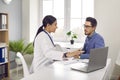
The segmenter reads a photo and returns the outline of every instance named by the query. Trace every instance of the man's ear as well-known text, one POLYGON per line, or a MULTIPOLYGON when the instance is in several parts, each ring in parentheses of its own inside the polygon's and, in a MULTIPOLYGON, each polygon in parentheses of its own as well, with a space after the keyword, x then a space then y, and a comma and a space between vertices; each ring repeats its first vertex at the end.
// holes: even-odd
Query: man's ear
POLYGON ((93 26, 94 30, 96 29, 95 25, 94 28, 93 26))

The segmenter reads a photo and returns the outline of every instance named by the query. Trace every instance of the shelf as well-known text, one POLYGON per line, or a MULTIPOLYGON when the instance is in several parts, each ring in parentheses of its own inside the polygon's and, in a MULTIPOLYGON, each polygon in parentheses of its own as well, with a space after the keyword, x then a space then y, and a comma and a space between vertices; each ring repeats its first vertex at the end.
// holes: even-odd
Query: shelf
POLYGON ((1 47, 0 58, 1 58, 0 61, 1 59, 0 64, 0 71, 1 69, 0 73, 1 71, 0 76, 0 80, 10 80, 9 77, 10 77, 9 70, 9 50, 8 52, 9 48, 9 37, 8 22, 8 14, 6 13, 0 13, 0 49, 1 47))
POLYGON ((8 63, 8 61, 6 61, 1 63, 0 64, 0 65, 8 63))
POLYGON ((0 29, 0 31, 8 31, 8 29, 0 29))
POLYGON ((0 41, 0 48, 3 47, 9 46, 5 43, 1 43, 0 41))

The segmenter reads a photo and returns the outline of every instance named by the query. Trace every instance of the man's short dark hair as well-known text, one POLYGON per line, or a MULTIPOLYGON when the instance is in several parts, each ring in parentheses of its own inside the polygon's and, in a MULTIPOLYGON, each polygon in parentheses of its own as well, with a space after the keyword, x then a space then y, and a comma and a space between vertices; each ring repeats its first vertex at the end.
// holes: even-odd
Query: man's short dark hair
POLYGON ((86 20, 87 21, 91 22, 92 27, 96 27, 97 25, 97 20, 96 19, 91 17, 87 17, 86 20))

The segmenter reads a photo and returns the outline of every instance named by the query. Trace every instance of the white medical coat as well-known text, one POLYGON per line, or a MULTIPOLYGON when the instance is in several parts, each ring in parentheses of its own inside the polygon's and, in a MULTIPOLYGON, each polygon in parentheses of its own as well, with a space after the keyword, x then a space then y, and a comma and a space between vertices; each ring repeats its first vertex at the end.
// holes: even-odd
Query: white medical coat
MULTIPOLYGON (((47 32, 46 34, 43 30, 41 33, 39 33, 35 39, 34 48, 34 56, 32 66, 33 66, 33 70, 34 72, 38 70, 38 69, 42 67, 53 60, 62 60, 63 59, 63 55, 65 52, 60 51, 56 49, 56 48, 52 43, 48 35, 47 36, 47 32)), ((48 34, 50 35, 49 32, 48 34)))

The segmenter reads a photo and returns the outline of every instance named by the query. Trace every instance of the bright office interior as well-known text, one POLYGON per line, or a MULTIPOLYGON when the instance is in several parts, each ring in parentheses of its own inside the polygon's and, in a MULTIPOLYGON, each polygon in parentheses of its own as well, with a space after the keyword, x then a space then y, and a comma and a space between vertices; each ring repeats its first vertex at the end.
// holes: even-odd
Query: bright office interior
POLYGON ((41 21, 44 15, 45 16, 47 14, 51 14, 57 17, 58 21, 58 27, 59 27, 55 34, 53 34, 53 39, 54 37, 55 41, 61 41, 66 42, 69 40, 65 37, 67 36, 63 36, 68 30, 72 30, 79 33, 80 34, 78 40, 75 41, 83 43, 85 38, 84 34, 83 33, 83 28, 82 26, 86 17, 89 16, 95 17, 98 21, 97 32, 101 34, 104 37, 106 46, 109 46, 109 52, 108 57, 112 59, 111 74, 115 71, 116 66, 115 63, 117 59, 117 57, 120 51, 120 41, 119 32, 120 26, 119 28, 119 23, 120 15, 119 17, 120 12, 119 7, 120 0, 16 0, 12 0, 10 4, 6 4, 1 0, 0 1, 0 13, 8 13, 9 15, 9 40, 16 40, 23 39, 28 42, 32 42, 34 39, 35 33, 38 28, 41 24, 41 21), (59 7, 58 4, 61 4, 59 7), (43 1, 43 5, 42 3, 43 1))

